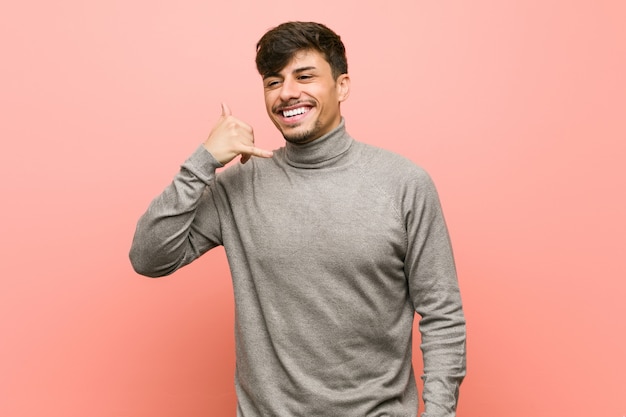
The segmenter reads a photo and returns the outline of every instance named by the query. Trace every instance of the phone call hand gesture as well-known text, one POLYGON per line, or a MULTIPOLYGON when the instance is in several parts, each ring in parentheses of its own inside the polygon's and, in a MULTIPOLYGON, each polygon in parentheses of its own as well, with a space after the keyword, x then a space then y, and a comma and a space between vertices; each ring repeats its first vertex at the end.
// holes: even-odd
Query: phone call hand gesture
POLYGON ((261 149, 254 146, 254 137, 252 127, 233 116, 229 107, 224 103, 222 103, 222 115, 204 143, 204 147, 208 150, 217 161, 224 165, 234 159, 237 155, 241 155, 241 163, 246 163, 253 156, 268 158, 274 154, 270 151, 261 149))

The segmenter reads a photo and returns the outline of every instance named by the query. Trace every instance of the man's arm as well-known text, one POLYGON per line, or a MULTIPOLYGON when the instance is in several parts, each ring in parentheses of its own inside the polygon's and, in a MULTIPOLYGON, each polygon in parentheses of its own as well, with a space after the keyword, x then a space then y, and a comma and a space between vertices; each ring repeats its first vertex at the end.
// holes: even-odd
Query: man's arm
POLYGON ((153 277, 168 275, 192 261, 211 248, 221 244, 219 221, 210 186, 215 177, 215 170, 241 154, 241 162, 245 163, 252 156, 271 157, 272 153, 255 147, 252 128, 232 115, 230 109, 222 103, 222 115, 207 139, 182 166, 180 171, 169 186, 153 200, 145 214, 139 220, 130 252, 131 262, 137 273, 153 277))
POLYGON ((136 273, 151 277, 158 277, 168 275, 197 258, 203 253, 221 243, 218 213, 213 201, 212 194, 208 188, 215 176, 215 169, 221 166, 201 145, 185 162, 171 184, 166 187, 163 192, 152 201, 147 210, 138 221, 129 256, 136 273))
POLYGON ((465 322, 451 245, 436 189, 429 177, 425 174, 419 179, 415 196, 412 200, 413 207, 407 219, 407 230, 409 238, 409 251, 407 255, 405 268, 409 282, 410 292, 416 312, 421 316, 419 326, 422 337, 421 349, 423 354, 424 368, 423 378, 424 382, 423 397, 426 409, 422 417, 455 417, 460 385, 466 373, 466 352, 465 345, 466 337, 465 322))

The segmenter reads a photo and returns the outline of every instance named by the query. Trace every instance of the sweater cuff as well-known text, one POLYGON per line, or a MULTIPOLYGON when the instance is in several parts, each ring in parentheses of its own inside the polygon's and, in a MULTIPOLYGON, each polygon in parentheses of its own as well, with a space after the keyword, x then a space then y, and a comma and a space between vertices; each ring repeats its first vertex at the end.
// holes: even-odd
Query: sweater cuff
POLYGON ((207 184, 209 184, 214 178, 216 169, 224 166, 214 158, 212 154, 201 144, 185 162, 182 167, 190 171, 201 180, 207 184))

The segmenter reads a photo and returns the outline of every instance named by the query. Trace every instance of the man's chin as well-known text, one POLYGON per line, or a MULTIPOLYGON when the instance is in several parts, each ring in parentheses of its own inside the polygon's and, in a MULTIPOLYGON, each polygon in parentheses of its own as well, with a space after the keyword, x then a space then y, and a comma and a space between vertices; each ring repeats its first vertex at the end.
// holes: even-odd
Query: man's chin
POLYGON ((290 129, 282 129, 281 133, 286 141, 293 144, 304 144, 314 140, 318 137, 318 129, 315 128, 311 129, 307 129, 299 128, 295 127, 290 129))
POLYGON ((284 139, 288 142, 294 144, 304 144, 309 142, 313 140, 314 139, 311 134, 305 133, 303 134, 293 135, 295 134, 287 135, 283 134, 284 139))

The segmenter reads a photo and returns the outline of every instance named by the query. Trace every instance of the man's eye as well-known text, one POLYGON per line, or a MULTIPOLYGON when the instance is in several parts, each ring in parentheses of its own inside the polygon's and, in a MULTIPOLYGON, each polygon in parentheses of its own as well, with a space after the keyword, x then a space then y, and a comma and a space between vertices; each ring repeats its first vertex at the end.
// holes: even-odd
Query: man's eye
POLYGON ((279 85, 280 82, 277 80, 273 80, 266 82, 266 87, 269 88, 273 88, 279 85))
POLYGON ((313 77, 310 75, 300 75, 298 78, 301 80, 307 80, 313 77))

